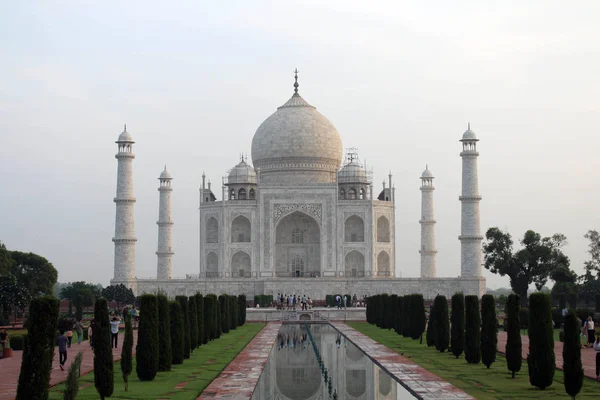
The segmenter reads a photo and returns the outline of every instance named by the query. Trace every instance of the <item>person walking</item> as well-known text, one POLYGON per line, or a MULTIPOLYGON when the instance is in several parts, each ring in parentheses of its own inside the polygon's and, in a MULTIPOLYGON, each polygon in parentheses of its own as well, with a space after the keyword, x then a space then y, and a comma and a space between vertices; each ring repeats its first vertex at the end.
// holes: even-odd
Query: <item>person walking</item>
POLYGON ((345 310, 347 307, 347 300, 348 300, 346 295, 344 295, 343 298, 343 306, 345 310))
POLYGON ((95 327, 95 319, 92 319, 88 328, 88 336, 91 348, 94 349, 94 340, 93 336, 95 327))
POLYGON ((67 347, 70 348, 71 346, 73 334, 72 327, 69 327, 67 330, 66 335, 67 333, 67 340, 68 342, 67 347))
POLYGON ((111 337, 112 335, 111 343, 111 347, 117 348, 118 340, 119 325, 121 321, 122 320, 115 316, 110 322, 111 328, 111 337))
POLYGON ((595 330, 593 318, 589 315, 586 326, 588 337, 588 347, 592 347, 594 346, 595 338, 595 330))
POLYGON ((599 333, 593 346, 595 351, 596 372, 596 380, 600 382, 600 333, 599 333))
POLYGON ((64 365, 67 359, 67 355, 68 339, 64 335, 65 332, 63 328, 60 331, 60 335, 57 337, 56 342, 58 346, 59 354, 59 365, 60 369, 64 371, 64 365))
POLYGON ((80 345, 82 341, 83 337, 83 326, 81 322, 81 319, 74 324, 73 328, 77 333, 78 337, 77 340, 77 344, 80 345))

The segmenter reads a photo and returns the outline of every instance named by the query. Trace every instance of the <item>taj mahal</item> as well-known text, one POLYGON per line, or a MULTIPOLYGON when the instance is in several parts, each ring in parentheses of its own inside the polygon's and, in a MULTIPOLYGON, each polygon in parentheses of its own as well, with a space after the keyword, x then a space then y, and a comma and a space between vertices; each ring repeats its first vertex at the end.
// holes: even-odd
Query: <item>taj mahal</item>
POLYGON ((361 296, 382 293, 408 294, 421 292, 427 300, 439 294, 449 296, 459 291, 480 296, 485 293, 485 280, 481 273, 482 260, 477 163, 477 137, 469 126, 460 139, 462 164, 461 234, 458 238, 461 246, 461 275, 457 277, 439 277, 436 268, 434 201, 434 174, 426 167, 421 176, 421 216, 409 216, 421 225, 421 260, 421 275, 414 278, 396 277, 396 226, 395 189, 392 173, 375 189, 372 173, 360 159, 356 149, 343 150, 341 137, 333 124, 299 94, 298 74, 295 70, 294 92, 291 97, 259 126, 252 139, 251 161, 243 156, 222 180, 221 190, 213 188, 202 174, 197 211, 199 235, 198 251, 199 257, 198 273, 179 279, 173 277, 173 258, 172 233, 175 226, 171 216, 172 177, 166 167, 159 177, 159 196, 157 262, 157 279, 137 279, 135 271, 135 239, 133 178, 134 140, 126 127, 118 138, 116 210, 114 274, 111 284, 125 284, 137 294, 165 291, 169 296, 213 293, 244 294, 249 298, 257 294, 297 293, 322 301, 327 294, 341 293, 361 296))

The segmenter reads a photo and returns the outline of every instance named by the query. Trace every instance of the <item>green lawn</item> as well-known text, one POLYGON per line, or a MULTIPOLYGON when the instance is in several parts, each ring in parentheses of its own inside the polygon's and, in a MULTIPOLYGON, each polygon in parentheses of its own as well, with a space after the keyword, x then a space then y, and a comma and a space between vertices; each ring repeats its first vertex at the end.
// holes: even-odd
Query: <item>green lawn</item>
MULTIPOLYGON (((378 342, 410 359, 414 362, 458 387, 478 399, 548 399, 567 399, 571 398, 564 392, 563 377, 563 371, 557 370, 555 374, 555 383, 550 387, 543 391, 533 387, 529 383, 526 361, 524 360, 521 370, 513 380, 506 366, 506 359, 498 353, 496 361, 488 371, 483 364, 467 364, 462 355, 458 360, 450 353, 441 353, 416 341, 398 335, 392 330, 384 330, 364 322, 350 322, 347 324, 378 342)), ((600 383, 588 378, 584 378, 584 385, 577 399, 600 399, 600 383)))
MULTIPOLYGON (((134 360, 133 371, 129 378, 129 391, 125 393, 119 361, 115 363, 114 380, 115 378, 114 392, 110 399, 171 399, 175 400, 196 399, 208 384, 217 377, 220 373, 241 351, 265 325, 260 323, 248 323, 195 350, 190 359, 184 361, 183 365, 175 365, 170 372, 160 372, 152 382, 142 382, 138 380, 135 370, 135 355, 134 360)), ((77 397, 78 400, 99 398, 94 385, 94 374, 92 372, 80 378, 81 388, 77 397)), ((63 384, 51 389, 49 399, 54 400, 62 399, 63 384)))

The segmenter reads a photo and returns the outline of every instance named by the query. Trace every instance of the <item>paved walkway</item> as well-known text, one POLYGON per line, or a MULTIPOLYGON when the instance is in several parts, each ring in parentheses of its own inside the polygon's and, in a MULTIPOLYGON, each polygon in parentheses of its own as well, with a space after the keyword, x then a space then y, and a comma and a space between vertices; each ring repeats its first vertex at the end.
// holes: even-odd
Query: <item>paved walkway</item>
POLYGON ((197 400, 208 399, 251 399, 256 386, 268 360, 271 351, 274 346, 281 323, 271 322, 266 325, 253 339, 244 349, 225 369, 201 394, 197 400))
POLYGON ((350 341, 364 352, 376 363, 401 382, 403 386, 424 400, 465 399, 474 399, 473 397, 434 374, 417 365, 413 362, 347 325, 342 322, 329 322, 350 341))
MULTIPOLYGON (((582 364, 584 369, 584 375, 595 380, 596 377, 595 372, 595 349, 583 347, 581 351, 582 364)), ((563 343, 559 341, 555 341, 555 352, 556 368, 562 370, 563 368, 563 358, 562 360, 563 343)), ((507 339, 507 332, 498 332, 498 343, 497 348, 500 353, 505 354, 506 343, 507 339)), ((526 360, 529 349, 529 339, 527 335, 521 335, 522 343, 522 357, 526 360)), ((528 368, 525 364, 523 368, 528 368)))
MULTIPOLYGON (((81 374, 83 375, 93 370, 93 352, 90 347, 88 342, 83 342, 78 346, 75 342, 68 350, 68 358, 65 366, 65 370, 61 371, 59 367, 59 360, 58 349, 56 346, 53 361, 53 368, 51 374, 50 387, 54 386, 65 381, 68 373, 68 368, 78 352, 83 350, 83 358, 81 368, 81 374)), ((15 399, 22 358, 22 351, 13 351, 13 357, 0 359, 0 369, 1 373, 0 386, 0 400, 10 400, 15 399)), ((119 336, 119 348, 113 350, 113 357, 115 361, 120 359, 121 351, 121 345, 125 335, 122 332, 119 336)), ((137 342, 137 330, 133 330, 134 339, 133 352, 135 355, 135 345, 137 342)))

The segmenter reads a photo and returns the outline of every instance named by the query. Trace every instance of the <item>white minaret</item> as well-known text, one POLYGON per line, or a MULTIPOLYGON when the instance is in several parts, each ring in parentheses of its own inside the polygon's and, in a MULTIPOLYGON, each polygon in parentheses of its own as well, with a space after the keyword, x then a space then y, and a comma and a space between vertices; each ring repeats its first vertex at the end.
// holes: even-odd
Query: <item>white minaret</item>
POLYGON ((171 213, 171 196, 172 190, 171 183, 172 177, 165 167, 159 178, 159 218, 157 222, 158 228, 158 236, 157 263, 157 279, 162 280, 172 279, 172 258, 174 254, 172 250, 172 229, 173 223, 171 213))
POLYGON ((481 197, 479 194, 478 179, 477 159, 479 155, 476 145, 478 140, 475 134, 470 128, 470 122, 467 131, 465 131, 461 140, 462 144, 462 151, 460 155, 462 158, 462 195, 458 198, 461 202, 461 235, 458 237, 461 242, 461 277, 480 277, 482 260, 481 242, 483 238, 480 231, 480 217, 479 204, 481 197))
POLYGON ((136 200, 133 194, 133 187, 132 164, 135 157, 133 153, 133 146, 134 142, 132 136, 127 132, 125 124, 124 130, 120 135, 117 142, 118 146, 118 152, 115 157, 118 161, 117 188, 114 200, 116 208, 115 237, 112 239, 115 245, 114 270, 114 281, 119 282, 133 281, 135 278, 135 246, 136 242, 134 226, 134 207, 136 200))
POLYGON ((421 225, 421 247, 419 251, 421 255, 421 278, 431 278, 436 276, 436 254, 437 252, 435 244, 435 225, 433 201, 433 193, 435 189, 433 185, 433 181, 434 177, 431 171, 426 167, 421 176, 421 189, 422 195, 421 218, 419 222, 421 225))

